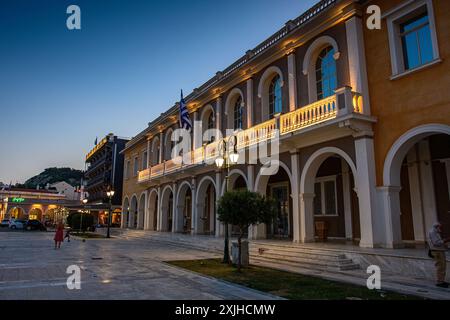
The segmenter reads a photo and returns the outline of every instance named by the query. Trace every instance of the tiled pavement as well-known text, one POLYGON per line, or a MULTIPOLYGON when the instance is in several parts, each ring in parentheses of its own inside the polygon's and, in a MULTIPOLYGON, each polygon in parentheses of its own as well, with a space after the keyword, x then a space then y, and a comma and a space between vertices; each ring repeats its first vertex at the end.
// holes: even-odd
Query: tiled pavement
POLYGON ((59 250, 53 250, 53 232, 0 232, 0 300, 16 299, 240 299, 273 299, 277 297, 206 277, 167 265, 163 261, 182 259, 205 258, 217 257, 216 254, 173 246, 158 242, 139 241, 139 239, 129 239, 117 238, 109 240, 88 240, 84 242, 74 239, 69 243, 65 242, 59 250), (81 267, 81 290, 69 290, 66 285, 67 276, 66 268, 73 263, 81 267))

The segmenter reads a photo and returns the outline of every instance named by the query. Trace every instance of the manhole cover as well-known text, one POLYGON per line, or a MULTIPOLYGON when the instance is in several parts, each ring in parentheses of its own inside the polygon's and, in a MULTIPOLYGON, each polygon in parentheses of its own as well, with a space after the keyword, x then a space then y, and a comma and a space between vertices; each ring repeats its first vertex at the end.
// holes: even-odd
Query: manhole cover
POLYGON ((92 257, 92 260, 101 260, 104 258, 100 257, 92 257))

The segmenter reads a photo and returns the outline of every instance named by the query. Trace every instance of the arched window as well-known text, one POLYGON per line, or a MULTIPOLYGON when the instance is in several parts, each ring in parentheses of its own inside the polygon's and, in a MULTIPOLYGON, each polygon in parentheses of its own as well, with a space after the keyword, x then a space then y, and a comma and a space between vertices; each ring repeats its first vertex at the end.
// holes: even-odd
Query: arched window
MULTIPOLYGON (((212 112, 211 111, 207 119, 207 129, 213 129, 215 128, 215 124, 214 122, 215 118, 214 117, 214 113, 212 112)), ((213 142, 215 139, 215 137, 213 136, 211 136, 209 142, 213 142)))
POLYGON ((243 97, 239 96, 236 101, 234 105, 233 114, 234 112, 234 128, 235 130, 244 128, 243 127, 243 113, 242 102, 242 98, 243 97))
POLYGON ((317 99, 320 100, 333 95, 335 90, 337 86, 336 69, 336 65, 335 60, 332 56, 336 53, 331 45, 321 51, 317 59, 315 68, 316 76, 317 99))
POLYGON ((272 80, 269 86, 269 118, 273 118, 274 115, 282 112, 282 99, 281 80, 279 75, 276 75, 272 80))

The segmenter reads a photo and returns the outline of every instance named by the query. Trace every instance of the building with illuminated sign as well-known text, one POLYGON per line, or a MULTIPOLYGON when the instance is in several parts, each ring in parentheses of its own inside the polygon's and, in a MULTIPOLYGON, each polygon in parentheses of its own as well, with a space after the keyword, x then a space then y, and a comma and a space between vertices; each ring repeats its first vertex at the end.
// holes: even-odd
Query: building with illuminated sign
MULTIPOLYGON (((100 141, 86 156, 85 189, 84 189, 88 196, 88 205, 95 205, 108 204, 109 200, 106 195, 107 188, 112 188, 115 192, 112 202, 113 205, 121 205, 123 181, 123 177, 124 159, 121 153, 129 139, 119 138, 113 134, 109 134, 100 141)), ((100 211, 99 216, 99 220, 102 214, 100 211)))
POLYGON ((78 204, 80 200, 75 200, 67 199, 66 195, 54 191, 43 189, 38 190, 34 189, 7 188, 0 190, 0 219, 9 219, 11 218, 25 220, 29 219, 38 220, 44 223, 53 223, 64 219, 68 213, 67 206, 78 204))
POLYGON ((449 67, 449 19, 444 14, 449 11, 450 2, 426 0, 407 1, 403 0, 389 1, 323 0, 296 19, 288 21, 281 29, 185 97, 190 118, 198 124, 193 127, 190 149, 174 155, 172 137, 177 132, 179 107, 176 103, 128 142, 123 152, 125 158, 122 227, 129 228, 223 236, 223 227, 216 216, 216 202, 226 190, 225 171, 216 168, 215 159, 223 157, 221 144, 231 136, 240 159, 229 171, 229 186, 233 189, 245 188, 275 198, 279 207, 278 217, 270 224, 250 227, 248 238, 290 239, 295 242, 311 242, 317 239, 319 229, 325 225, 330 239, 348 241, 363 247, 396 247, 411 243, 423 243, 425 232, 432 222, 439 219, 449 223, 445 228, 449 231, 450 124, 449 67), (369 4, 379 4, 383 13, 381 30, 367 30, 365 22, 368 16, 365 12, 369 4), (250 156, 262 146, 276 143, 278 150, 277 157, 259 157, 256 162, 250 156), (213 139, 204 135, 209 128, 221 133, 213 139), (278 168, 268 175, 267 166, 278 168))

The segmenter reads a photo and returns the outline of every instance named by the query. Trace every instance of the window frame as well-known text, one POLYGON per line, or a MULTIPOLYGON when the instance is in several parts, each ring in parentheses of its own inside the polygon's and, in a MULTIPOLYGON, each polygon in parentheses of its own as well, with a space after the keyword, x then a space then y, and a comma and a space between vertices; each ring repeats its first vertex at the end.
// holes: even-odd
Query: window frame
MULTIPOLYGON (((332 45, 328 45, 330 46, 326 46, 320 50, 316 58, 314 66, 315 80, 315 85, 316 95, 317 101, 328 98, 328 97, 332 96, 337 88, 337 66, 336 61, 333 56, 335 55, 334 49, 332 45), (328 77, 324 78, 322 76, 324 68, 323 67, 323 61, 329 54, 334 65, 334 74, 327 74, 328 77), (324 96, 324 81, 328 79, 328 83, 333 78, 329 75, 333 75, 334 80, 335 84, 335 88, 331 91, 334 91, 330 95, 324 96), (318 84, 321 83, 321 90, 319 96, 319 91, 318 84), (317 74, 320 69, 320 78, 318 78, 317 74), (322 58, 322 52, 325 52, 325 54, 322 58), (317 67, 320 62, 320 68, 317 67)), ((329 85, 327 89, 332 89, 329 85)))
POLYGON ((243 126, 243 99, 241 95, 239 95, 233 105, 233 130, 240 130, 244 129, 243 126), (240 126, 238 126, 236 125, 239 120, 240 126), (238 109, 238 112, 235 110, 238 109))
POLYGON ((268 111, 269 115, 269 119, 276 117, 274 116, 283 112, 283 102, 282 81, 281 77, 277 74, 275 74, 270 81, 268 91, 268 103, 269 109, 268 111), (277 83, 278 81, 278 90, 280 94, 280 97, 277 97, 276 93, 276 89, 277 83), (279 101, 280 110, 276 110, 277 102, 279 101))
POLYGON ((405 75, 418 71, 435 64, 441 62, 437 38, 433 4, 431 0, 419 0, 413 2, 411 1, 404 3, 396 7, 382 15, 382 18, 386 20, 388 31, 388 35, 390 54, 392 76, 389 79, 394 80, 405 75), (402 39, 400 32, 400 25, 424 13, 425 11, 428 16, 428 19, 433 57, 431 61, 409 69, 405 69, 404 53, 402 39))
MULTIPOLYGON (((321 213, 316 213, 314 209, 313 209, 313 213, 314 217, 338 217, 339 215, 338 204, 338 200, 337 195, 338 197, 337 188, 337 175, 330 175, 332 176, 328 176, 318 177, 315 179, 314 186, 318 183, 320 183, 321 187, 321 213), (334 182, 335 207, 335 214, 327 214, 326 211, 325 186, 325 183, 330 181, 334 182)), ((314 208, 314 204, 313 207, 314 208)))
POLYGON ((139 156, 135 156, 134 158, 133 165, 133 177, 136 177, 138 175, 139 169, 139 156))

